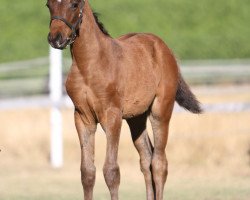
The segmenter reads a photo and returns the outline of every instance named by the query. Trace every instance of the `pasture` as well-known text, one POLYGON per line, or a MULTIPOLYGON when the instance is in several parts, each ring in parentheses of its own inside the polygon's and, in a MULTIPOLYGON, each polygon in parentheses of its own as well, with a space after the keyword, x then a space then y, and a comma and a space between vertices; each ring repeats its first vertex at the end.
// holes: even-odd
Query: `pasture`
MULTIPOLYGON (((167 153, 169 161, 169 174, 165 192, 165 199, 172 200, 248 200, 250 196, 250 113, 245 111, 232 113, 223 112, 215 113, 208 113, 198 116, 186 112, 174 113, 171 124, 167 153)), ((8 110, 0 111, 0 119, 1 123, 0 130, 0 199, 7 200, 38 200, 42 199, 61 200, 82 199, 82 190, 80 180, 80 172, 79 168, 80 152, 77 135, 74 126, 72 109, 63 108, 64 152, 64 168, 57 170, 52 169, 49 164, 49 109, 34 108, 30 109, 8 110)), ((139 168, 137 153, 134 149, 126 123, 123 124, 119 152, 119 161, 121 169, 121 176, 120 199, 129 200, 145 199, 145 191, 144 180, 139 168)), ((224 86, 219 89, 197 87, 194 91, 203 103, 228 102, 242 103, 250 101, 249 85, 235 87, 224 86)), ((99 127, 96 136, 96 156, 97 178, 94 191, 96 200, 103 200, 110 199, 102 173, 102 165, 104 160, 106 139, 102 131, 99 127)))
MULTIPOLYGON (((199 116, 184 112, 174 112, 170 126, 170 134, 167 150, 169 165, 169 174, 165 189, 165 199, 172 200, 250 200, 250 112, 241 108, 241 112, 209 112, 199 116)), ((218 0, 205 1, 193 0, 192 3, 184 0, 158 0, 127 0, 123 2, 112 0, 108 1, 96 0, 90 0, 92 7, 101 14, 100 18, 113 37, 129 32, 153 32, 164 39, 180 59, 200 59, 249 58, 250 47, 249 42, 250 31, 249 27, 250 7, 248 0, 218 0)), ((0 200, 41 200, 45 199, 56 200, 82 200, 82 187, 80 181, 80 148, 73 120, 73 108, 62 108, 63 117, 64 147, 64 165, 62 169, 52 169, 49 163, 50 147, 50 109, 42 107, 14 109, 10 105, 8 109, 0 110, 0 200)), ((0 33, 2 40, 0 40, 0 66, 1 70, 0 97, 25 95, 44 94, 48 92, 48 58, 36 59, 31 62, 16 63, 8 65, 2 62, 10 62, 31 59, 48 55, 48 48, 47 37, 49 21, 49 13, 45 5, 46 1, 37 2, 33 0, 17 1, 2 0, 0 8, 0 33), (21 63, 24 67, 18 68, 21 63)), ((195 67, 190 71, 183 69, 188 81, 193 80, 192 84, 207 83, 221 83, 220 87, 216 86, 196 86, 194 92, 202 103, 207 104, 222 103, 250 103, 250 97, 249 72, 248 65, 242 67, 226 66, 214 71, 201 71, 195 67), (233 86, 229 83, 248 84, 233 86)), ((145 187, 144 180, 139 168, 139 157, 132 143, 127 124, 124 121, 119 149, 119 161, 121 173, 120 200, 132 200, 145 199, 145 187)), ((104 162, 106 139, 104 134, 99 126, 96 136, 96 161, 97 175, 94 193, 96 200, 105 200, 110 198, 102 173, 102 166, 104 162)), ((148 129, 152 137, 150 123, 148 129)))

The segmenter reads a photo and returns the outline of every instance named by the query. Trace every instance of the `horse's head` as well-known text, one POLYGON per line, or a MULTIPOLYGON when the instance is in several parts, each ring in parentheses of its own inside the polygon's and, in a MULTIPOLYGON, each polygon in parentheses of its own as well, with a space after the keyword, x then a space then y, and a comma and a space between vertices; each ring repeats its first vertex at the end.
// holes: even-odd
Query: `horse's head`
POLYGON ((51 17, 50 26, 50 31, 48 35, 48 41, 52 47, 59 49, 63 49, 74 42, 77 36, 80 24, 81 24, 82 19, 82 15, 84 3, 85 0, 48 0, 47 4, 46 5, 49 9, 51 17))

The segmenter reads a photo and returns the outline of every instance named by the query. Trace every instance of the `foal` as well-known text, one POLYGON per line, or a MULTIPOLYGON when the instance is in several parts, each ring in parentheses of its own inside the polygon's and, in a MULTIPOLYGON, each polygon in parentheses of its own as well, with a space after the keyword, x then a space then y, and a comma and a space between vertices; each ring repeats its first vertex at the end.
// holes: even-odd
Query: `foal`
POLYGON ((107 140, 106 157, 103 171, 106 183, 110 191, 112 200, 118 200, 118 189, 120 181, 120 173, 117 158, 122 119, 126 119, 131 131, 133 142, 140 156, 141 169, 144 175, 148 200, 162 200, 164 187, 167 176, 167 161, 165 152, 168 136, 169 123, 175 101, 188 110, 194 113, 200 113, 201 109, 198 102, 181 76, 175 58, 165 43, 155 35, 140 33, 133 33, 122 36, 116 39, 111 38, 91 10, 88 0, 48 0, 47 5, 51 13, 50 30, 48 40, 52 47, 59 49, 65 49, 69 44, 72 56, 72 65, 66 83, 66 89, 75 106, 75 124, 79 137, 81 148, 81 176, 84 192, 84 200, 93 200, 93 188, 95 183, 94 146, 94 140, 97 123, 100 123, 106 134, 107 140), (146 121, 149 116, 152 125, 154 137, 154 148, 149 139, 146 128, 146 121))

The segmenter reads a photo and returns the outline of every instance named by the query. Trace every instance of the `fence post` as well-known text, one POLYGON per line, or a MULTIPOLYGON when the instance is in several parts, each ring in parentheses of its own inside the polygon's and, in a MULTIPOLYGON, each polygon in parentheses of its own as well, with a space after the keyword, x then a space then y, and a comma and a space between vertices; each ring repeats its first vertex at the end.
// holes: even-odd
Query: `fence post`
POLYGON ((62 51, 50 47, 50 72, 49 87, 50 91, 51 109, 50 119, 51 127, 51 144, 50 155, 51 163, 52 167, 57 168, 58 168, 62 167, 63 163, 63 148, 62 127, 62 118, 61 114, 60 107, 62 96, 62 51))

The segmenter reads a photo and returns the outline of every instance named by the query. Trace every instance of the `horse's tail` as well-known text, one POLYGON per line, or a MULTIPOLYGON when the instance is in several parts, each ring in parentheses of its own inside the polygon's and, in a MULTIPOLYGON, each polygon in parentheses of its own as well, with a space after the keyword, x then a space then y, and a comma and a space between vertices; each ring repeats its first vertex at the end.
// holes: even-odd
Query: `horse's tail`
POLYGON ((179 73, 178 90, 177 88, 176 99, 177 103, 182 107, 191 112, 197 114, 202 113, 202 109, 200 105, 200 103, 195 96, 191 91, 189 87, 185 81, 184 80, 180 73, 179 73))

